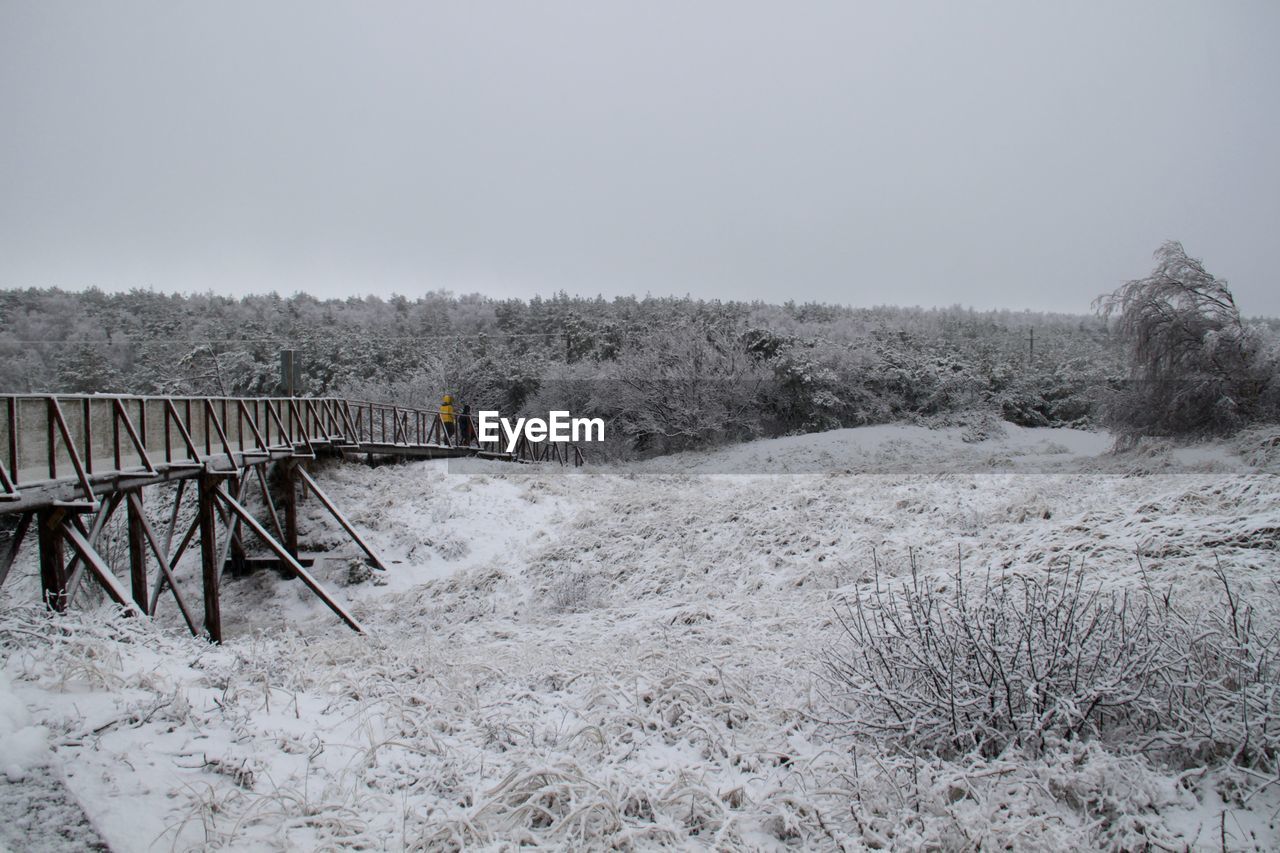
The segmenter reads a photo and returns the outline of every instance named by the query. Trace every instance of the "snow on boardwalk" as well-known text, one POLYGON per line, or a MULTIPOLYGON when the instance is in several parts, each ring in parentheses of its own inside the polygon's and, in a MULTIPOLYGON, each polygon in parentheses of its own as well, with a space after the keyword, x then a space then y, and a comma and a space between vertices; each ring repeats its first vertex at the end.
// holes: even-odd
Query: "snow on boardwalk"
MULTIPOLYGON (((54 620, 30 604, 31 565, 0 597, 0 637, 13 692, 46 730, 56 764, 103 838, 116 850, 190 849, 218 843, 244 850, 360 845, 370 849, 501 849, 504 842, 568 846, 855 849, 880 842, 903 846, 970 842, 1061 849, 1095 846, 1098 816, 1132 813, 1130 832, 1186 844, 1276 847, 1274 786, 1242 807, 1137 759, 1092 749, 1016 765, 922 765, 912 784, 927 808, 904 811, 902 788, 874 772, 874 761, 823 724, 823 690, 814 655, 837 638, 833 605, 872 578, 873 550, 884 578, 905 573, 909 554, 943 584, 961 554, 966 571, 1042 572, 1083 561, 1090 579, 1116 585, 1133 582, 1139 553, 1151 578, 1189 594, 1211 589, 1214 554, 1243 589, 1268 590, 1280 577, 1280 491, 1273 452, 1250 440, 1193 452, 1158 446, 1110 457, 1108 438, 1092 433, 1004 428, 984 440, 963 430, 877 427, 768 441, 612 469, 552 470, 473 461, 323 468, 320 478, 392 568, 378 585, 341 556, 316 564, 322 581, 344 587, 370 637, 351 636, 297 586, 268 572, 226 582, 224 610, 242 620, 216 649, 182 635, 175 614, 162 611, 156 623, 68 615, 54 620)), ((347 547, 320 508, 304 504, 306 547, 347 547)))

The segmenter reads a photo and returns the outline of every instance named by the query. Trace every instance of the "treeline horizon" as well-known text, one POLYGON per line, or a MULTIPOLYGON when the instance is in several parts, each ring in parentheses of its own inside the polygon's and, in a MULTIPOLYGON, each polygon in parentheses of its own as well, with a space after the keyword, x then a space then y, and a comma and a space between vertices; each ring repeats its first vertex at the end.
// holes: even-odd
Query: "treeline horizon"
MULTIPOLYGON (((944 305, 877 303, 869 305, 815 300, 743 300, 697 297, 687 294, 656 295, 652 293, 606 296, 602 294, 570 293, 563 288, 551 294, 536 293, 526 297, 493 296, 476 291, 462 292, 443 287, 425 290, 418 296, 393 291, 388 295, 373 292, 355 293, 344 296, 322 297, 300 290, 285 295, 278 290, 236 294, 221 294, 211 289, 197 290, 166 289, 153 286, 109 287, 94 285, 79 288, 58 285, 38 286, 0 285, 0 295, 34 293, 80 296, 93 294, 108 298, 133 294, 183 300, 196 298, 235 301, 268 299, 274 301, 300 299, 324 303, 423 301, 435 298, 472 302, 518 302, 527 304, 539 302, 573 301, 599 303, 671 301, 766 307, 812 307, 849 311, 957 312, 1001 316, 1028 315, 1040 318, 1097 318, 1092 306, 1079 311, 1028 308, 1018 306, 990 308, 956 302, 944 305)), ((1280 327, 1280 315, 1246 314, 1246 319, 1280 327)))
MULTIPOLYGON (((919 304, 877 303, 866 305, 835 301, 805 300, 730 299, 695 297, 691 294, 625 294, 606 297, 602 294, 570 293, 564 288, 549 294, 540 293, 513 297, 487 295, 478 291, 464 292, 442 287, 426 290, 416 296, 395 291, 388 294, 372 292, 354 292, 348 295, 323 297, 301 290, 286 294, 277 289, 237 294, 223 294, 207 288, 203 290, 164 289, 153 286, 109 287, 90 285, 85 287, 0 285, 0 294, 37 293, 79 296, 94 294, 101 298, 137 294, 168 299, 207 299, 237 301, 266 299, 276 301, 300 299, 326 303, 423 301, 433 298, 451 299, 466 302, 521 302, 527 304, 540 302, 573 301, 600 303, 673 301, 760 307, 808 306, 835 310, 862 311, 894 310, 920 312, 963 312, 999 315, 1027 315, 1064 318, 1093 317, 1095 313, 1088 308, 1080 311, 1010 307, 982 307, 961 302, 927 305, 919 304)), ((1250 319, 1280 321, 1280 316, 1259 315, 1250 319)))
MULTIPOLYGON (((417 296, 318 298, 305 293, 234 296, 131 290, 0 289, 0 391, 11 393, 110 393, 263 396, 281 393, 280 351, 289 348, 299 353, 303 394, 349 396, 433 409, 446 392, 474 406, 516 413, 560 408, 610 419, 621 450, 658 452, 758 435, 776 435, 907 419, 936 419, 977 412, 1027 426, 1090 426, 1096 421, 1098 390, 1123 384, 1128 372, 1111 323, 1093 314, 975 309, 703 300, 690 297, 580 297, 561 292, 550 298, 499 298, 434 291, 417 296)), ((1280 321, 1256 320, 1274 332, 1280 321)))

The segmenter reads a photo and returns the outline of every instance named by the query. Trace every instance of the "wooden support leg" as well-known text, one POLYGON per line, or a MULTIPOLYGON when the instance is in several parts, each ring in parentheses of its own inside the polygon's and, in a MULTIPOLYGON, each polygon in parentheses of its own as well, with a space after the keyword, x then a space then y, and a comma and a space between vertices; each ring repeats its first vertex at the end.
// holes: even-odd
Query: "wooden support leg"
MULTIPOLYGON (((198 629, 173 577, 173 573, 165 550, 142 511, 140 495, 132 492, 128 499, 138 502, 138 512, 143 534, 147 538, 160 569, 160 577, 155 586, 157 592, 162 589, 167 580, 180 611, 193 636, 198 636, 198 629)), ((156 602, 154 596, 151 601, 151 613, 155 614, 156 602)))
MULTIPOLYGON (((240 525, 237 519, 233 521, 229 535, 229 549, 232 575, 239 577, 244 576, 247 572, 247 554, 240 535, 240 525)), ((233 488, 239 499, 243 501, 243 496, 247 482, 247 470, 244 475, 232 479, 233 488)))
MULTIPOLYGON (((219 551, 218 565, 225 570, 228 566, 234 576, 243 576, 244 570, 245 550, 241 534, 241 522, 220 505, 215 504, 224 537, 219 551)), ((243 501, 244 492, 248 480, 241 477, 235 490, 237 500, 243 501)), ((227 479, 234 485, 238 481, 234 476, 227 479)))
MULTIPOLYGON (((96 547, 97 541, 105 527, 122 500, 122 493, 116 493, 103 501, 90 529, 84 530, 80 517, 72 516, 71 521, 80 530, 91 547, 96 547)), ((67 578, 66 595, 68 602, 73 599, 88 568, 77 552, 67 565, 67 578)))
POLYGON ((269 489, 264 466, 258 465, 253 466, 254 474, 260 486, 263 502, 273 526, 278 541, 285 542, 286 536, 269 489))
POLYGON ((2 586, 10 571, 33 517, 34 513, 28 512, 23 514, 15 530, 8 546, 0 557, 0 586, 2 586))
POLYGON ((57 509, 39 510, 37 517, 42 589, 42 597, 49 608, 60 612, 66 609, 67 603, 65 550, 61 533, 61 527, 65 514, 63 510, 57 509))
POLYGON ((219 555, 216 541, 217 517, 215 498, 218 486, 216 477, 208 474, 201 474, 198 487, 198 513, 201 541, 202 572, 204 593, 205 629, 211 642, 220 643, 222 639, 219 598, 220 566, 218 562, 219 555))
POLYGON ((170 549, 176 530, 177 521, 181 506, 182 498, 184 494, 187 482, 186 480, 179 480, 177 490, 173 500, 170 516, 165 538, 163 544, 163 550, 166 555, 170 554, 170 549))
POLYGON ((143 510, 141 489, 127 494, 128 539, 132 598, 143 613, 150 613, 149 608, 146 549, 147 545, 143 528, 143 510))
POLYGON ((284 523, 284 530, 285 538, 283 544, 291 556, 296 560, 298 555, 297 494, 298 490, 297 477, 297 463, 291 460, 285 460, 280 466, 282 492, 285 516, 284 523))
MULTIPOLYGON (((198 512, 192 520, 177 549, 166 557, 169 566, 175 567, 179 564, 184 553, 200 527, 200 519, 198 512)), ((165 585, 171 582, 167 576, 160 579, 153 588, 151 596, 151 613, 155 614, 159 596, 165 585)))

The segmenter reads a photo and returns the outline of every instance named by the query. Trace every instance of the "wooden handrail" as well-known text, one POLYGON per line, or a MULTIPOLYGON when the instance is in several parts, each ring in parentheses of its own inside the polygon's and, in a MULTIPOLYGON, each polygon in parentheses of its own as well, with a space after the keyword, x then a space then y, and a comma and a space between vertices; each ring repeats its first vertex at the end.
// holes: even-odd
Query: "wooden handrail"
MULTIPOLYGON (((7 434, 0 448, 0 513, 7 504, 21 501, 24 487, 70 480, 78 485, 83 501, 94 502, 94 485, 114 476, 141 474, 159 476, 174 468, 208 466, 215 455, 234 468, 246 452, 275 453, 285 450, 302 455, 315 455, 318 446, 394 453, 394 448, 415 447, 506 455, 504 442, 480 442, 477 415, 456 413, 448 430, 438 410, 343 398, 161 396, 106 394, 20 394, 0 395, 0 426, 7 434)), ((564 464, 582 465, 585 457, 580 449, 533 446, 522 437, 509 457, 519 461, 557 460, 564 464)))

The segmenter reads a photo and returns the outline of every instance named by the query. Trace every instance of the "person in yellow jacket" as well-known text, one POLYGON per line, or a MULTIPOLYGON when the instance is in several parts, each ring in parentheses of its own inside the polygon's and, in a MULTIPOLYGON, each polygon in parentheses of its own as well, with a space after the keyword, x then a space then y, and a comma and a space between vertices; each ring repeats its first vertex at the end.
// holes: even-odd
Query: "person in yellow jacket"
POLYGON ((449 442, 453 443, 456 439, 455 424, 455 420, 453 408, 453 397, 449 394, 444 394, 443 398, 439 411, 441 421, 444 431, 448 437, 449 442))

